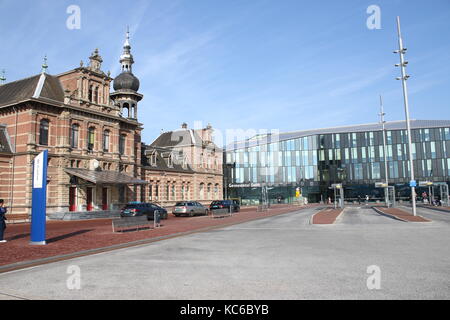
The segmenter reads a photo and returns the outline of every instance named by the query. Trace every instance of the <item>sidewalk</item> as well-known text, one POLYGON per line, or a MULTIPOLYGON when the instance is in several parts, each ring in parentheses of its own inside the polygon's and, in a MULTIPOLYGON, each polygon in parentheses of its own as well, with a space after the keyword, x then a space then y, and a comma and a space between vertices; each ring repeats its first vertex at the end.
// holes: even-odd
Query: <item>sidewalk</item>
POLYGON ((341 215, 344 210, 345 209, 339 209, 329 208, 316 213, 312 218, 312 224, 334 224, 337 218, 341 215))
POLYGON ((411 213, 398 208, 393 208, 379 207, 375 208, 376 207, 372 208, 379 213, 392 217, 405 222, 431 222, 431 220, 426 219, 421 216, 413 216, 411 213))
POLYGON ((94 249, 105 248, 112 250, 114 246, 142 240, 160 239, 162 237, 176 236, 183 233, 188 233, 236 224, 304 209, 316 206, 316 204, 306 206, 280 205, 274 205, 270 211, 262 213, 246 209, 230 217, 215 219, 208 216, 188 217, 174 217, 170 212, 168 220, 161 220, 162 228, 150 229, 138 231, 119 233, 112 233, 112 219, 106 219, 75 221, 47 221, 47 246, 29 246, 30 232, 30 224, 8 225, 4 235, 9 242, 0 245, 0 266, 22 262, 61 256, 94 249))

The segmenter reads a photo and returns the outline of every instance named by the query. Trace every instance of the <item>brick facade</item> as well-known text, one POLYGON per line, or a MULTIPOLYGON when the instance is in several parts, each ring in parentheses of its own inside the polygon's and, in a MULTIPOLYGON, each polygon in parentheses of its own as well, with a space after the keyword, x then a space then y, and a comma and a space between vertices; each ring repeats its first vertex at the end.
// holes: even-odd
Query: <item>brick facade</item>
MULTIPOLYGON (((137 104, 132 117, 123 117, 121 106, 113 100, 120 95, 109 92, 113 79, 101 70, 101 58, 96 50, 90 58, 90 63, 56 76, 44 74, 6 84, 0 87, 0 124, 4 124, 14 152, 0 152, 0 196, 13 214, 31 213, 32 163, 35 156, 45 149, 49 152, 48 172, 47 213, 69 213, 73 211, 106 211, 119 209, 129 201, 151 201, 166 206, 171 205, 180 200, 197 200, 205 203, 223 197, 221 153, 209 140, 210 128, 197 132, 205 140, 199 145, 187 145, 180 148, 171 146, 158 146, 163 160, 167 162, 167 153, 183 153, 187 163, 173 166, 151 166, 145 160, 152 147, 145 146, 141 141, 142 124, 137 121, 137 104), (120 185, 112 183, 96 184, 67 173, 66 168, 84 169, 91 171, 109 171, 120 172, 130 177, 145 180, 147 185, 120 185), (205 154, 214 149, 212 159, 204 161, 205 154)), ((140 100, 143 96, 133 93, 140 100)), ((127 98, 121 92, 120 99, 127 98)))

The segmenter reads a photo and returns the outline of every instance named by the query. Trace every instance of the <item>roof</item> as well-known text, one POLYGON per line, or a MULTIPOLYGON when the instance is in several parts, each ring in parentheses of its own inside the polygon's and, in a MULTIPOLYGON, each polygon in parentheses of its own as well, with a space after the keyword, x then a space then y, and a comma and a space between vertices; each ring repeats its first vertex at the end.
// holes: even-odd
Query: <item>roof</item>
POLYGON ((134 185, 141 184, 148 184, 148 182, 127 175, 116 171, 98 171, 82 169, 75 169, 69 168, 71 169, 65 169, 66 173, 70 174, 95 184, 115 184, 113 185, 122 184, 134 185))
POLYGON ((180 130, 171 131, 162 133, 150 146, 153 147, 159 147, 164 148, 171 147, 188 146, 193 145, 202 146, 202 139, 195 130, 189 129, 178 129, 180 130))
MULTIPOLYGON (((260 138, 254 138, 230 144, 227 146, 227 150, 240 149, 246 147, 250 147, 270 143, 300 138, 314 135, 340 133, 351 133, 373 131, 379 131, 383 129, 381 123, 373 123, 371 124, 366 124, 346 126, 317 129, 295 131, 269 135, 265 135, 260 138)), ((450 127, 450 120, 410 120, 410 125, 411 129, 435 128, 450 127)), ((406 130, 406 123, 405 119, 400 121, 385 122, 385 130, 406 130)))
POLYGON ((6 129, 6 125, 0 124, 0 153, 4 153, 11 154, 13 153, 13 149, 10 141, 8 133, 6 129))
POLYGON ((0 107, 18 103, 29 100, 40 100, 44 102, 63 103, 64 101, 64 91, 62 85, 57 77, 43 73, 31 77, 8 83, 0 86, 0 107))

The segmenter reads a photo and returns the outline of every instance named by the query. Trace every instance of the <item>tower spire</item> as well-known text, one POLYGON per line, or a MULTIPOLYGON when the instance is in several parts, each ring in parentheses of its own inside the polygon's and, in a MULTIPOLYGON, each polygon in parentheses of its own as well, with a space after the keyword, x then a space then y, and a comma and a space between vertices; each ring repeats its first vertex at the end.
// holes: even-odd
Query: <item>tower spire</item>
POLYGON ((6 84, 5 83, 6 79, 5 74, 5 70, 3 69, 1 74, 0 77, 0 85, 6 84))
POLYGON ((47 63, 47 55, 45 55, 43 64, 42 65, 42 73, 45 74, 47 73, 48 66, 47 63))
POLYGON ((126 38, 123 47, 123 53, 120 58, 120 62, 122 67, 122 72, 132 72, 132 66, 134 62, 133 55, 131 54, 130 35, 129 26, 127 26, 126 38))

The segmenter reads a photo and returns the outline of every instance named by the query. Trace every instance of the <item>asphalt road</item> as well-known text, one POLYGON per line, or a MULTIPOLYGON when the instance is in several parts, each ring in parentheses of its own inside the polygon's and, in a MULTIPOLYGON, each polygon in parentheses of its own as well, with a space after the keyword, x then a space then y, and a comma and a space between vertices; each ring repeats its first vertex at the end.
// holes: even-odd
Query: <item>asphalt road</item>
POLYGON ((310 225, 311 216, 317 211, 312 209, 245 223, 221 229, 179 237, 150 244, 21 270, 0 275, 0 299, 26 298, 35 299, 250 299, 450 299, 450 248, 450 224, 442 221, 427 223, 406 223, 376 214, 373 210, 348 207, 334 225, 310 225), (374 275, 367 271, 369 266, 378 266, 380 288, 369 290, 366 281, 374 275), (70 270, 80 270, 80 289, 76 287, 77 282, 70 270))

